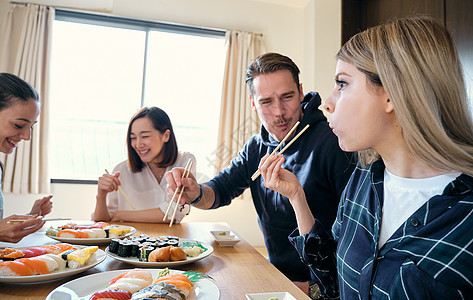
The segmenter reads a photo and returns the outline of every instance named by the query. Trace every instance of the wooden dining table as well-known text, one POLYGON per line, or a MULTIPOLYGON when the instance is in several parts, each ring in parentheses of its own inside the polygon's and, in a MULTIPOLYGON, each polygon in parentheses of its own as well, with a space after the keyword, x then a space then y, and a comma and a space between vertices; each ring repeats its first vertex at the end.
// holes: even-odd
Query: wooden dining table
MULTIPOLYGON (((304 293, 236 232, 225 223, 207 222, 185 222, 169 227, 169 224, 135 223, 125 222, 120 224, 134 227, 136 231, 135 235, 146 234, 153 237, 162 236, 175 236, 186 239, 191 239, 210 244, 214 250, 212 254, 200 260, 187 264, 173 266, 169 269, 176 270, 201 272, 210 276, 212 281, 218 288, 220 292, 220 299, 224 300, 239 299, 246 299, 246 294, 259 293, 288 292, 297 300, 311 299, 304 293), (223 231, 229 230, 235 233, 241 241, 231 247, 221 247, 216 241, 211 231, 223 231)), ((115 270, 136 268, 136 266, 107 257, 103 262, 92 268, 79 274, 53 281, 25 284, 0 283, 0 299, 44 299, 56 288, 74 279, 93 274, 115 270)), ((108 245, 100 245, 100 249, 105 249, 108 245)))

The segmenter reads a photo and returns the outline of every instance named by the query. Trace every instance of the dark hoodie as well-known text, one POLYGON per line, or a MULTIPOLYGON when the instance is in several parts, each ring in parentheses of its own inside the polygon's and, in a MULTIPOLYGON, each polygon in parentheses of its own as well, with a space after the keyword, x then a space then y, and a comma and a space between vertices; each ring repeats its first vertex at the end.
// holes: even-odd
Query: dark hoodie
MULTIPOLYGON (((232 160, 230 166, 220 172, 217 176, 207 183, 215 192, 215 202, 212 209, 231 204, 232 199, 242 194, 245 189, 249 187, 258 216, 258 222, 264 236, 270 262, 274 265, 292 281, 306 281, 310 279, 309 268, 302 263, 296 250, 289 241, 288 237, 297 226, 295 214, 288 198, 264 187, 262 176, 258 177, 255 181, 251 181, 251 176, 257 169, 260 161, 263 156, 273 151, 279 143, 261 125, 261 133, 253 136, 245 145, 236 158, 232 160)), ((304 115, 297 129, 296 134, 308 124, 311 126, 284 152, 285 161, 282 167, 294 173, 299 180, 305 192, 308 203, 313 214, 329 230, 335 219, 340 196, 355 166, 355 162, 351 153, 343 152, 339 147, 337 138, 329 127, 326 118, 318 108, 322 102, 317 92, 309 92, 301 104, 304 115)))

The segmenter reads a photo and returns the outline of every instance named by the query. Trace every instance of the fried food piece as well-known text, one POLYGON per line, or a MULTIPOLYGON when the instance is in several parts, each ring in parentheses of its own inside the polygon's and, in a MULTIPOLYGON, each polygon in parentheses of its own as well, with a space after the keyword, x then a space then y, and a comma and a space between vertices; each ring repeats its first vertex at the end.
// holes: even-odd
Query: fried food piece
POLYGON ((168 246, 166 247, 158 248, 154 250, 149 254, 148 261, 151 262, 165 262, 169 261, 170 257, 170 250, 172 246, 168 246))
POLYGON ((186 260, 187 258, 187 256, 185 252, 179 247, 177 247, 171 246, 170 253, 170 261, 179 261, 186 260))

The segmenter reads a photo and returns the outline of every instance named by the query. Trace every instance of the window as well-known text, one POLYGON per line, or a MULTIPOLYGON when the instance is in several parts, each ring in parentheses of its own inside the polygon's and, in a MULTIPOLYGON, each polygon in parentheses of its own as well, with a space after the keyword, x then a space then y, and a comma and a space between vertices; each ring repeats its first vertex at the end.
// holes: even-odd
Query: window
POLYGON ((192 152, 196 156, 198 175, 205 177, 212 177, 214 170, 209 158, 216 149, 224 62, 224 32, 197 28, 57 10, 53 28, 50 73, 50 111, 51 179, 56 180, 95 180, 104 173, 104 169, 111 169, 126 158, 126 131, 131 115, 143 106, 158 106, 168 113, 171 118, 180 150, 192 152))

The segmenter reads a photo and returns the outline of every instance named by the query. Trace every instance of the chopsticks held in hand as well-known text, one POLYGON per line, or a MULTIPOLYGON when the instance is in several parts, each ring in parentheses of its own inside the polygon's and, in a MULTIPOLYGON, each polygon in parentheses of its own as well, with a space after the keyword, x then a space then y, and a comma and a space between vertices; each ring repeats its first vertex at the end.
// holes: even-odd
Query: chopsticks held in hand
MULTIPOLYGON (((174 210, 172 217, 170 221, 169 227, 172 227, 176 212, 185 187, 183 185, 182 187, 179 194, 178 199, 176 202, 174 210)), ((183 173, 181 178, 188 178, 188 177, 193 163, 190 158, 186 164, 185 169, 183 173)), ((176 196, 179 189, 177 187, 170 202, 167 209, 163 219, 163 221, 165 221, 176 196)))
MULTIPOLYGON (((120 191, 123 196, 127 201, 133 209, 134 211, 135 209, 135 207, 127 196, 122 189, 121 186, 118 186, 118 190, 120 191)), ((106 174, 110 174, 106 168, 105 170, 106 174)))
MULTIPOLYGON (((291 144, 295 142, 300 135, 309 128, 310 124, 307 124, 288 144, 277 154, 283 154, 291 144)), ((298 121, 293 127, 279 144, 276 148, 270 155, 272 155, 276 154, 276 152, 293 132, 296 129, 300 122, 298 121)), ((251 176, 252 181, 256 180, 259 177, 260 173, 259 169, 251 176)))
MULTIPOLYGON (((45 221, 49 221, 66 220, 71 220, 71 218, 63 218, 57 217, 59 218, 44 218, 41 220, 45 221)), ((28 220, 18 219, 12 219, 14 220, 10 220, 6 223, 10 224, 13 223, 21 223, 26 221, 28 220)))

